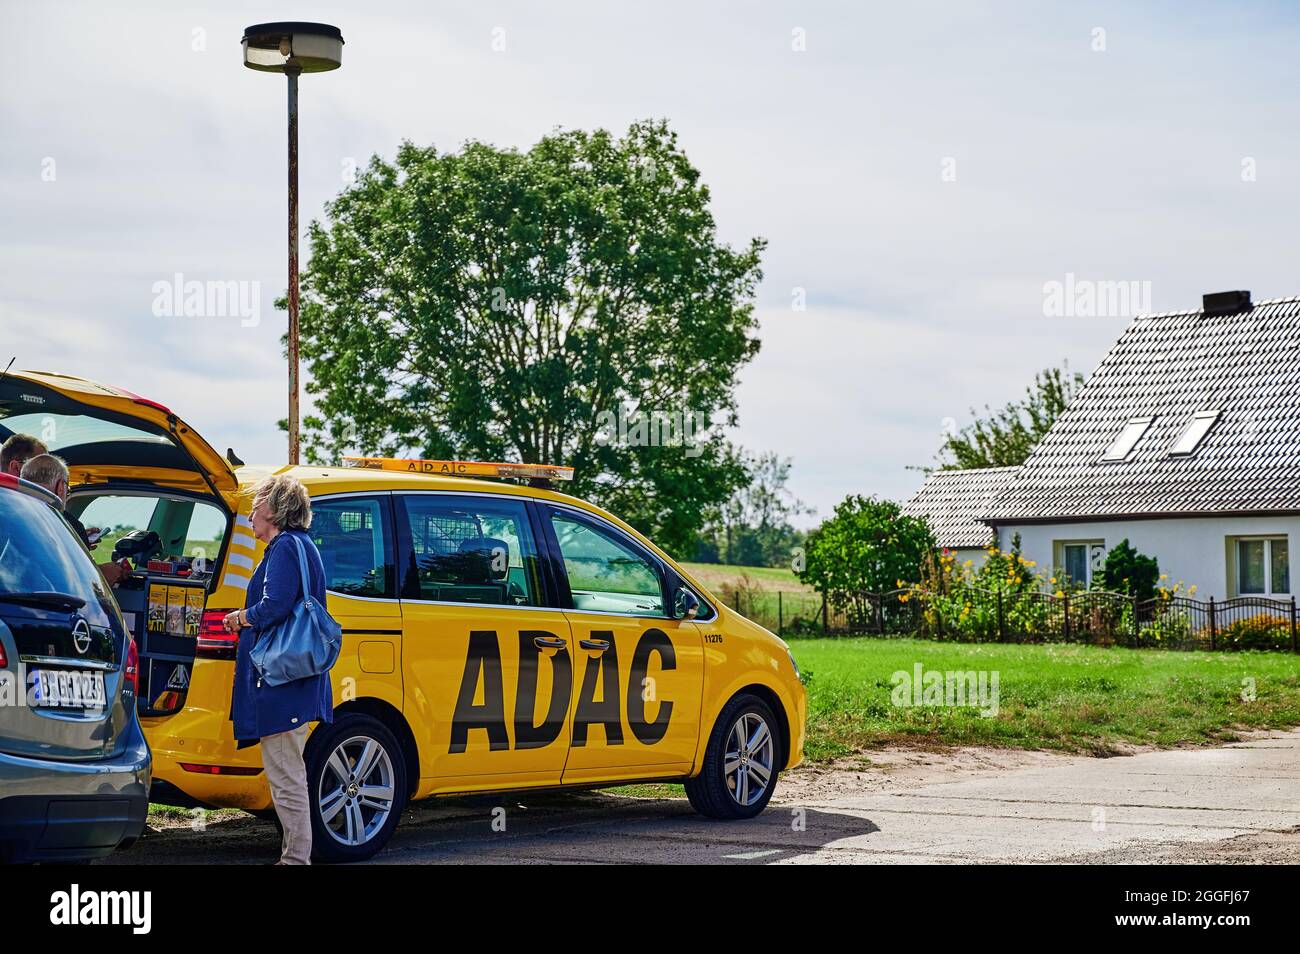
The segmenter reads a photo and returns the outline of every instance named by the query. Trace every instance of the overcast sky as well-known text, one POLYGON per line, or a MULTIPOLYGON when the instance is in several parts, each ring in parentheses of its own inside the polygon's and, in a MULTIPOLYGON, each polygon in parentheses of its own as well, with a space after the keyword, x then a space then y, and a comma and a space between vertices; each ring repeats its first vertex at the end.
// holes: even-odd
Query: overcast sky
POLYGON ((1196 307, 1204 291, 1250 288, 1256 300, 1300 293, 1296 225, 1300 202, 1300 13, 1276 4, 814 3, 574 3, 65 3, 0 1, 0 243, 0 366, 57 370, 116 384, 168 404, 216 445, 257 463, 283 461, 284 371, 278 343, 285 319, 270 303, 284 291, 284 80, 241 67, 241 28, 259 20, 308 19, 337 23, 346 39, 343 70, 301 81, 302 223, 318 217, 351 168, 377 153, 391 158, 403 138, 449 150, 470 138, 525 148, 554 127, 623 129, 637 118, 667 117, 710 189, 722 239, 737 245, 758 234, 769 240, 758 301, 763 351, 741 374, 739 442, 794 457, 792 489, 823 516, 850 492, 905 499, 923 478, 907 467, 931 463, 945 427, 969 422, 969 409, 1014 399, 1041 368, 1062 363, 1089 373, 1127 322, 1126 317, 1046 315, 1044 284, 1067 280, 1148 282, 1153 311, 1196 307), (155 316, 155 282, 185 280, 260 282, 261 321, 155 316))

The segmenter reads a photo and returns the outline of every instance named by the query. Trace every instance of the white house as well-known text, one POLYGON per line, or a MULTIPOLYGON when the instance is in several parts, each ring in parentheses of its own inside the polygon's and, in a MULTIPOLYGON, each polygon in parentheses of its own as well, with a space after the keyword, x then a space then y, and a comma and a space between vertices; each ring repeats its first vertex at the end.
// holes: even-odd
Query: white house
POLYGON ((1135 319, 1023 466, 1012 475, 982 515, 1005 549, 1018 531, 1025 557, 1084 582, 1091 581, 1109 549, 1126 537, 1139 552, 1156 557, 1167 582, 1195 585, 1198 600, 1252 595, 1287 596, 1293 594, 1289 565, 1290 541, 1300 533, 1300 297, 1251 303, 1248 291, 1205 295, 1201 311, 1139 316, 1135 319))
POLYGON ((951 551, 960 564, 971 559, 977 567, 987 557, 987 548, 996 541, 994 530, 980 519, 988 510, 989 506, 1019 467, 940 470, 932 471, 918 492, 902 506, 902 513, 925 519, 935 536, 938 546, 951 551))

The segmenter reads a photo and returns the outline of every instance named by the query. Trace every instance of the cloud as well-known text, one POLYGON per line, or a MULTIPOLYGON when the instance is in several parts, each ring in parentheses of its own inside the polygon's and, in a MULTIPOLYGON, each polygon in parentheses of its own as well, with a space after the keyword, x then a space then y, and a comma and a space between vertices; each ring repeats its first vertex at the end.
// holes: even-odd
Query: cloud
MULTIPOLYGON (((1085 279, 1150 281, 1156 310, 1194 306, 1204 291, 1247 286, 1260 298, 1296 293, 1292 221, 1300 192, 1298 129, 1285 122, 1297 76, 1297 14, 1285 6, 1222 9, 1204 4, 794 4, 406 3, 386 5, 316 4, 310 16, 341 25, 346 39, 343 70, 302 80, 302 221, 305 226, 342 187, 347 163, 392 155, 403 138, 452 150, 469 138, 525 148, 554 126, 623 128, 640 117, 668 117, 711 190, 721 237, 737 245, 758 234, 770 240, 759 301, 764 350, 742 375, 738 440, 794 457, 792 489, 824 514, 848 492, 906 497, 921 479, 906 467, 931 462, 945 417, 965 424, 969 408, 1015 399, 1039 369, 1062 362, 1090 371, 1124 325, 1121 319, 1045 319, 1041 286, 1070 272, 1085 279), (791 312, 792 289, 804 289, 809 310, 791 312), (805 50, 792 49, 793 30, 804 30, 805 50), (1096 28, 1105 29, 1105 51, 1094 50, 1096 28), (1258 175, 1241 177, 1248 157, 1258 175)), ((12 42, 0 66, 0 209, 0 359, 108 380, 172 406, 213 442, 255 462, 282 459, 285 376, 279 342, 284 319, 269 303, 285 289, 284 81, 241 68, 238 37, 256 13, 222 4, 26 4, 0 9, 6 35, 57 38, 58 69, 50 68, 51 43, 12 42), (225 319, 160 319, 151 313, 152 284, 181 272, 190 280, 259 282, 265 303, 256 329, 225 319)))

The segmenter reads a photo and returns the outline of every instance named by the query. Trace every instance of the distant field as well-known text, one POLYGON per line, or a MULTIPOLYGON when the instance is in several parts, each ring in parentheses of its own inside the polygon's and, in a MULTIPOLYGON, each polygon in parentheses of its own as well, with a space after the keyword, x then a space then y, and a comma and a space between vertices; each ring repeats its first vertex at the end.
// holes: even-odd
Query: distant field
POLYGON ((752 586, 763 590, 812 593, 812 589, 799 582, 792 570, 782 567, 755 567, 701 563, 683 563, 681 566, 711 590, 718 591, 725 585, 738 585, 744 576, 748 576, 752 586))

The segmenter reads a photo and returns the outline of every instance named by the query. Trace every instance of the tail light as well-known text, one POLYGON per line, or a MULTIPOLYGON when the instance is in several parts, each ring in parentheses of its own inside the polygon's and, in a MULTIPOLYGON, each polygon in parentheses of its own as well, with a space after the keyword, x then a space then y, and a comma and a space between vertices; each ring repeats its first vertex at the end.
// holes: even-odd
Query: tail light
POLYGON ((199 635, 197 640, 196 655, 200 657, 233 659, 236 652, 239 634, 227 632, 223 625, 223 619, 234 609, 205 609, 202 614, 199 635))
POLYGON ((8 665, 7 659, 3 644, 4 643, 0 642, 0 668, 6 668, 8 665))
POLYGON ((216 775, 231 775, 250 776, 259 774, 263 769, 252 767, 236 767, 180 762, 180 767, 187 772, 216 775))
MULTIPOLYGON (((132 635, 128 632, 127 639, 126 661, 123 671, 124 675, 125 687, 131 692, 138 695, 139 689, 139 658, 137 645, 132 635)), ((2 650, 0 650, 0 657, 4 656, 2 650)))

